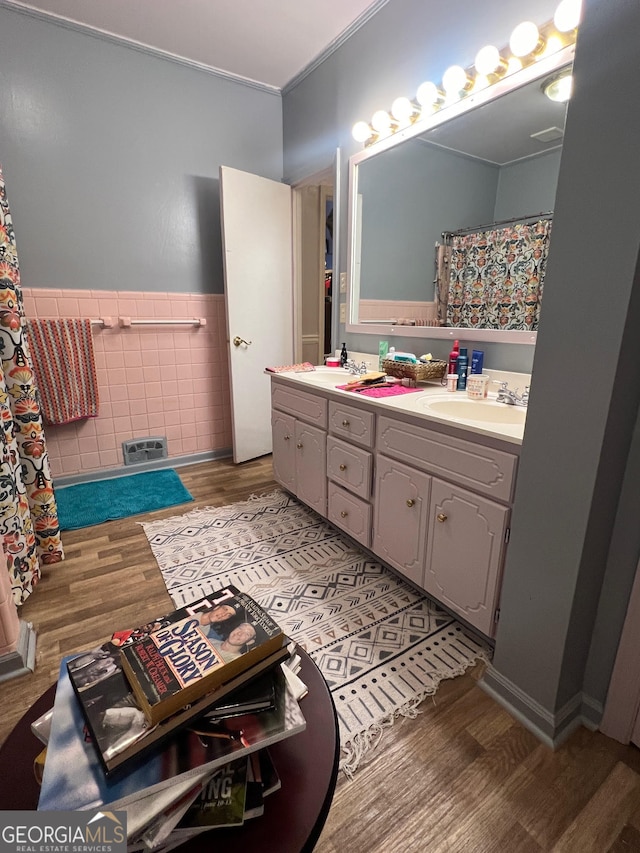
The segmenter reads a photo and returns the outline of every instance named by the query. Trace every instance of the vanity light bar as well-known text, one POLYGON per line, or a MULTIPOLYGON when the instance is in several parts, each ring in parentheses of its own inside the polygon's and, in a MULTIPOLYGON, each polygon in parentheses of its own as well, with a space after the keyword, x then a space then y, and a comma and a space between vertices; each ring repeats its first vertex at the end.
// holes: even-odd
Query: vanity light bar
POLYGON ((507 60, 498 49, 491 45, 484 46, 476 55, 474 67, 466 69, 455 65, 451 66, 443 73, 442 90, 431 82, 423 83, 418 89, 415 102, 405 98, 397 98, 390 114, 383 110, 377 110, 371 122, 359 121, 352 127, 352 137, 368 146, 395 133, 418 119, 457 102, 473 92, 486 87, 536 61, 575 43, 577 28, 581 17, 582 0, 562 0, 556 10, 553 20, 539 29, 531 20, 521 23, 513 30, 509 44, 510 56, 507 60), (402 103, 403 110, 398 110, 398 103, 402 103))

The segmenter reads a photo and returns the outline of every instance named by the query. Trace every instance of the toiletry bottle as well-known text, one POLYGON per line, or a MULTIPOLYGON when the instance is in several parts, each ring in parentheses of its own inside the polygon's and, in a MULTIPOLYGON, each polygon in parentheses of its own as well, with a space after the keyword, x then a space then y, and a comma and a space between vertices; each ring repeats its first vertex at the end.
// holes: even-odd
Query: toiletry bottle
POLYGON ((482 374, 483 370, 483 365, 484 351, 474 350, 472 351, 471 370, 471 374, 482 374))
POLYGON ((379 341, 379 370, 382 371, 383 367, 383 361, 387 358, 388 354, 388 341, 379 341))
POLYGON ((348 359, 348 355, 346 347, 346 343, 343 342, 341 351, 340 356, 340 363, 343 368, 346 364, 348 359))
POLYGON ((467 382, 468 360, 467 348, 461 348, 457 360, 457 371, 458 375, 457 390, 465 390, 467 382))
POLYGON ((459 342, 457 339, 454 343, 452 350, 449 355, 448 370, 448 374, 457 374, 457 362, 459 354, 459 342))

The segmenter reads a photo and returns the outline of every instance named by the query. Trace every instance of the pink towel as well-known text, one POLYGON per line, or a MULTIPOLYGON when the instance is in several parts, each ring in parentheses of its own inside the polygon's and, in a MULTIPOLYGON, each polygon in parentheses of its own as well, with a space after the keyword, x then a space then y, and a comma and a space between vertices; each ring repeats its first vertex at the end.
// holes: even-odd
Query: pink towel
POLYGON ((34 370, 41 401, 43 419, 50 424, 62 424, 98 415, 99 399, 90 319, 32 319, 28 325, 28 335, 34 370))
POLYGON ((410 393, 414 393, 424 391, 424 388, 417 387, 413 388, 400 385, 384 385, 368 387, 360 385, 354 385, 351 386, 347 385, 335 386, 339 389, 354 392, 366 396, 377 398, 400 395, 410 393))

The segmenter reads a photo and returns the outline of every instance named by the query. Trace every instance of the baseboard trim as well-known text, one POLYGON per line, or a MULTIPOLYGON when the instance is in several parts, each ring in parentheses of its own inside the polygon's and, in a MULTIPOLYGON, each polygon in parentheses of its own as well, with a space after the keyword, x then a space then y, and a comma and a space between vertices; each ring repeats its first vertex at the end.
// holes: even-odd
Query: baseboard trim
POLYGON ((54 478, 54 486, 63 486, 114 478, 156 469, 176 468, 229 457, 233 454, 230 448, 155 460, 149 460, 141 463, 109 469, 102 469, 90 472, 74 474, 54 478))
POLYGON ((502 675, 490 663, 479 683, 480 687, 540 740, 551 749, 555 750, 570 737, 573 732, 582 725, 592 728, 591 715, 588 720, 584 712, 586 704, 594 710, 597 703, 580 693, 576 694, 556 712, 551 712, 502 675))

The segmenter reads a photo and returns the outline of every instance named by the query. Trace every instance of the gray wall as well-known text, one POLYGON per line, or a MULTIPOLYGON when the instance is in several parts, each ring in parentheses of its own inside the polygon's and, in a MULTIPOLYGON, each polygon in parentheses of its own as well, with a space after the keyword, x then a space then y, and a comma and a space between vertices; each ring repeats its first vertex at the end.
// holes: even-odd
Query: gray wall
POLYGON ((416 141, 399 146, 364 162, 359 166, 358 189, 362 196, 361 298, 433 301, 434 296, 435 256, 434 244, 441 239, 443 228, 449 230, 492 220, 498 181, 498 169, 485 163, 416 141))
POLYGON ((554 206, 562 150, 558 149, 551 152, 510 165, 502 167, 500 171, 494 216, 497 221, 513 217, 552 211, 554 206), (523 209, 523 199, 526 199, 526 209, 523 209))
POLYGON ((0 7, 0 156, 16 231, 23 286, 130 291, 223 292, 219 205, 218 166, 223 164, 278 180, 282 178, 282 109, 280 95, 233 81, 0 7))
POLYGON ((358 166, 358 192, 362 197, 362 240, 360 296, 367 299, 430 300, 434 299, 435 243, 441 241, 443 230, 452 231, 505 219, 553 210, 560 160, 560 150, 501 167, 433 146, 418 139, 409 141, 366 160, 358 166))
MULTIPOLYGON (((586 0, 575 63, 576 88, 570 103, 555 206, 554 230, 547 270, 545 300, 533 367, 533 382, 501 602, 502 609, 489 688, 546 736, 553 739, 571 722, 582 700, 595 712, 604 700, 632 577, 640 550, 640 531, 632 508, 639 506, 638 481, 623 477, 626 465, 637 471, 637 442, 632 444, 640 393, 640 365, 637 330, 640 326, 640 279, 637 268, 640 234, 637 206, 640 195, 640 113, 629 106, 640 102, 636 32, 640 32, 640 4, 619 0, 586 0)), ((304 174, 312 137, 326 146, 339 140, 345 163, 358 146, 348 136, 354 122, 391 103, 398 94, 411 94, 422 79, 440 79, 448 63, 471 64, 475 51, 486 42, 506 45, 511 28, 522 19, 551 20, 556 3, 449 2, 445 15, 419 0, 389 0, 388 4, 320 69, 284 95, 285 177, 304 174)), ((485 348, 487 366, 522 369, 532 348, 500 345, 485 348)), ((365 351, 374 344, 368 335, 347 338, 349 346, 365 351)), ((341 269, 346 269, 346 240, 342 239, 341 269)))

